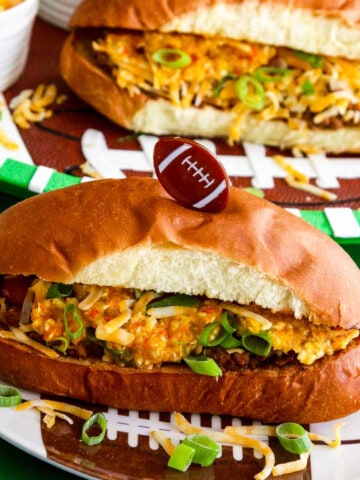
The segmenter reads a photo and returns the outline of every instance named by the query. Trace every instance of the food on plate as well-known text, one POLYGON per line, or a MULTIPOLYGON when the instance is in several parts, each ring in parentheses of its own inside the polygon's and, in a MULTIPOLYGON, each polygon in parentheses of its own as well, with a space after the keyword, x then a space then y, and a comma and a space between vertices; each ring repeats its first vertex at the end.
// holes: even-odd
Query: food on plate
POLYGON ((211 413, 237 415, 273 422, 293 421, 301 423, 318 422, 344 416, 360 408, 359 343, 359 269, 339 245, 301 219, 263 199, 231 186, 227 208, 218 213, 207 213, 183 207, 169 196, 157 180, 143 177, 131 177, 123 180, 97 180, 32 197, 10 208, 0 216, 1 327, 0 334, 0 378, 19 387, 125 409, 211 413))
POLYGON ((338 152, 360 150, 360 4, 358 0, 351 2, 295 2, 243 0, 214 0, 159 2, 112 0, 105 3, 98 0, 85 0, 78 7, 71 20, 72 31, 63 46, 60 64, 62 75, 70 87, 84 100, 100 112, 127 129, 160 135, 165 134, 205 137, 226 137, 231 144, 241 140, 300 150, 338 152))

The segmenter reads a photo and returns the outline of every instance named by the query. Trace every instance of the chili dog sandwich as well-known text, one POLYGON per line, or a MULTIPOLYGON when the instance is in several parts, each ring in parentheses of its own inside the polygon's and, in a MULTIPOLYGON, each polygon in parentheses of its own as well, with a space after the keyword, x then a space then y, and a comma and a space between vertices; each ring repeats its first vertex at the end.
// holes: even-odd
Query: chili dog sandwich
POLYGON ((122 180, 98 180, 32 197, 10 208, 0 216, 1 317, 0 322, 0 378, 17 386, 41 392, 125 409, 194 412, 237 415, 269 421, 319 422, 344 416, 360 408, 360 302, 359 298, 360 272, 348 255, 332 240, 302 220, 269 202, 232 187, 227 207, 219 213, 206 213, 186 208, 175 202, 155 179, 133 177, 122 180))
POLYGON ((231 144, 242 140, 287 148, 297 147, 308 152, 323 150, 330 152, 360 152, 360 1, 353 2, 302 0, 290 2, 265 0, 194 0, 165 2, 110 0, 85 0, 74 13, 70 23, 72 30, 62 49, 60 67, 63 78, 80 97, 114 122, 128 129, 144 133, 207 137, 226 137, 231 144))

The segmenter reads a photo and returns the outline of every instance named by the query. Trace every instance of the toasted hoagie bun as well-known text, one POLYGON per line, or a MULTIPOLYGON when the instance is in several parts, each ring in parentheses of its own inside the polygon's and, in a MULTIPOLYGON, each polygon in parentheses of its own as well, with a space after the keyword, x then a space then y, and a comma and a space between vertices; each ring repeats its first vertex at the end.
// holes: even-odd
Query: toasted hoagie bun
POLYGON ((112 0, 104 4, 98 0, 85 0, 76 10, 71 21, 72 32, 66 41, 61 54, 60 69, 68 85, 85 101, 116 123, 130 130, 159 135, 170 134, 228 138, 228 142, 246 141, 266 144, 283 148, 300 147, 307 151, 360 152, 359 78, 360 74, 360 7, 358 3, 299 1, 294 2, 268 1, 221 1, 151 2, 112 0), (153 54, 167 48, 183 52, 190 56, 190 64, 174 68, 153 59, 153 54))
POLYGON ((237 415, 271 421, 317 422, 344 416, 360 408, 359 296, 360 270, 339 245, 304 221, 262 199, 232 187, 228 207, 219 213, 206 213, 184 208, 167 195, 157 180, 134 177, 123 180, 100 180, 40 195, 12 207, 0 215, 0 272, 3 276, 0 340, 0 378, 19 386, 54 395, 60 395, 126 409, 201 412, 237 415), (259 355, 243 346, 233 349, 203 344, 199 338, 206 325, 219 321, 224 314, 235 324, 236 336, 262 333, 271 337, 271 352, 259 355), (222 371, 214 376, 195 374, 184 360, 199 355, 214 359, 222 371), (186 295, 192 304, 176 304, 166 313, 154 302, 175 294, 186 295), (55 299, 47 293, 56 281, 73 286, 72 292, 55 299), (19 280, 29 283, 23 307, 11 291, 19 280), (64 312, 68 303, 78 312, 77 326, 64 312))

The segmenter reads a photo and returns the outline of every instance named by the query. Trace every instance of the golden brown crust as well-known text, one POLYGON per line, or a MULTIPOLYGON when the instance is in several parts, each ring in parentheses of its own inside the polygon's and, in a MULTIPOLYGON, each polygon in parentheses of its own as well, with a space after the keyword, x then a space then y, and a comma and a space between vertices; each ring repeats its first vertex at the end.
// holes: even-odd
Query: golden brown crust
MULTIPOLYGON (((102 180, 90 182, 33 197, 10 208, 0 216, 0 274, 34 274, 43 279, 73 283, 74 279, 91 264, 103 261, 107 256, 130 252, 140 261, 136 268, 141 271, 147 268, 149 258, 144 257, 145 248, 157 248, 171 254, 171 248, 187 252, 201 252, 213 261, 215 255, 222 260, 232 262, 232 269, 242 265, 259 273, 259 282, 262 277, 287 289, 307 305, 312 316, 320 323, 347 328, 360 324, 360 297, 354 293, 359 290, 360 272, 357 266, 339 245, 303 220, 268 202, 232 187, 228 207, 220 213, 204 213, 184 208, 169 197, 156 179, 131 177, 124 180, 102 180)), ((214 286, 205 280, 204 294, 214 286)), ((178 270, 175 276, 180 285, 183 273, 178 270)), ((155 269, 152 279, 165 274, 155 269)), ((184 275, 184 288, 192 285, 184 275)), ((105 268, 103 282, 108 274, 105 268)), ((173 272, 166 272, 171 278, 173 272)))
POLYGON ((70 34, 66 40, 61 52, 60 63, 60 70, 64 79, 79 97, 110 119, 126 128, 132 128, 132 121, 135 114, 144 104, 147 100, 146 96, 141 94, 131 97, 126 91, 119 88, 109 74, 97 67, 91 59, 91 55, 89 50, 90 42, 85 31, 77 34, 78 41, 74 41, 74 34, 70 34))
MULTIPOLYGON (((169 22, 183 14, 203 8, 207 8, 217 4, 243 4, 246 0, 156 0, 149 1, 137 0, 108 0, 104 2, 97 0, 85 0, 77 8, 71 20, 70 27, 100 26, 117 27, 135 29, 159 29, 169 22)), ((347 22, 356 24, 360 23, 360 0, 346 0, 291 0, 259 0, 259 4, 277 5, 281 4, 291 8, 311 10, 316 16, 332 17, 341 19, 347 22)))
POLYGON ((228 372, 218 379, 194 374, 185 367, 178 366, 155 368, 149 372, 99 363, 87 363, 71 359, 51 359, 26 347, 7 340, 0 340, 0 378, 17 386, 46 394, 64 396, 92 403, 133 410, 226 414, 271 422, 293 421, 305 424, 326 421, 346 416, 360 409, 359 341, 354 342, 350 348, 340 353, 316 362, 313 366, 300 368, 295 366, 228 372))

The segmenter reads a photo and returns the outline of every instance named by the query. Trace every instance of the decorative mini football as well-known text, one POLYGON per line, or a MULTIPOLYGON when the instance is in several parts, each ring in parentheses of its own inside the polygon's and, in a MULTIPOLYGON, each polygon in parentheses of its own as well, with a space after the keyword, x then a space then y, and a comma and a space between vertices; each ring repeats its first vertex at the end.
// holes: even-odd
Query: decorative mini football
POLYGON ((154 166, 157 177, 164 188, 177 202, 186 207, 208 212, 215 212, 223 210, 228 202, 230 180, 223 166, 212 152, 197 142, 186 138, 174 137, 163 137, 156 144, 154 150, 154 166))

